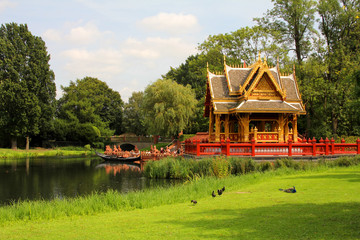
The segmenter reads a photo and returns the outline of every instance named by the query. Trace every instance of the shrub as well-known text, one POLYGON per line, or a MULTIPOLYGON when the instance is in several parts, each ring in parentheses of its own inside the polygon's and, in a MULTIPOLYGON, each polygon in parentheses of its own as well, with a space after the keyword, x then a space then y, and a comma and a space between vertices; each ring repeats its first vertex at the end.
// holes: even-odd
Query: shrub
POLYGON ((231 166, 229 162, 225 157, 216 157, 218 158, 213 158, 212 165, 213 171, 215 176, 220 178, 225 177, 229 175, 230 175, 231 171, 231 166))

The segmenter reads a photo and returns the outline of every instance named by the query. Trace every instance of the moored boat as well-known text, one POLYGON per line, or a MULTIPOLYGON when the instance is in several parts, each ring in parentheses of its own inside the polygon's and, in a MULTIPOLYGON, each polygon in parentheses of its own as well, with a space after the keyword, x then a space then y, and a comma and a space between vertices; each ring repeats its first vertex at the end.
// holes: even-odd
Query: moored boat
POLYGON ((96 155, 107 161, 127 162, 131 162, 140 160, 141 158, 141 156, 140 151, 136 156, 122 157, 115 155, 108 155, 96 152, 96 155))

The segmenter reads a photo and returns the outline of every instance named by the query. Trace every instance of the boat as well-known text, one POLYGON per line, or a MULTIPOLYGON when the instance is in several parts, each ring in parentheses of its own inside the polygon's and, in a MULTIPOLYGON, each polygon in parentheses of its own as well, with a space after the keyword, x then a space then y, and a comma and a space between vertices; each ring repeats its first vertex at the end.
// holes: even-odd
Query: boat
POLYGON ((139 152, 138 156, 128 157, 121 157, 114 155, 107 155, 97 152, 95 152, 97 156, 98 156, 107 161, 125 162, 131 162, 141 160, 141 155, 139 152))

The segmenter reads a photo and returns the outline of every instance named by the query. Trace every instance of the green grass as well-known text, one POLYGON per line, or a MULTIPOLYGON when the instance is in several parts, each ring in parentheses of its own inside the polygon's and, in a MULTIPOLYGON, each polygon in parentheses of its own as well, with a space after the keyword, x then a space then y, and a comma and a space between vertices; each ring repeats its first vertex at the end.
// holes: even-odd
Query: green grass
POLYGON ((269 172, 235 176, 219 179, 214 178, 196 179, 178 187, 133 193, 125 195, 111 193, 64 201, 60 200, 49 202, 33 202, 0 208, 0 239, 360 239, 360 193, 360 166, 340 167, 329 168, 322 166, 312 170, 301 171, 285 168, 269 172), (226 190, 224 194, 215 198, 210 197, 211 191, 226 185, 226 190), (278 191, 277 189, 296 186, 298 193, 290 194, 278 191), (190 203, 190 199, 196 199, 199 203, 194 206, 190 203), (12 214, 17 216, 14 220, 4 218, 12 214), (22 213, 25 217, 18 218, 22 213), (72 209, 78 209, 76 214, 72 209))
POLYGON ((9 149, 0 148, 0 159, 2 158, 6 158, 10 159, 13 158, 43 157, 62 156, 82 156, 93 155, 96 153, 93 151, 91 151, 84 148, 64 147, 65 148, 49 149, 31 149, 27 151, 22 149, 15 150, 9 149))

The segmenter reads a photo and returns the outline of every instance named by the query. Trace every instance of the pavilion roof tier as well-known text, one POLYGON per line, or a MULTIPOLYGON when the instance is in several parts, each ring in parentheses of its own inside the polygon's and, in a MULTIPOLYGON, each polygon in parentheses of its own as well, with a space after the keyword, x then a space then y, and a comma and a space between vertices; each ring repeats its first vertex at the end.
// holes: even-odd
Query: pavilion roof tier
POLYGON ((301 114, 305 114, 305 111, 302 105, 298 103, 289 103, 285 101, 277 100, 247 100, 240 102, 214 102, 214 113, 217 114, 243 113, 288 113, 301 114))
POLYGON ((259 58, 255 63, 248 67, 244 62, 243 67, 236 67, 227 65, 224 57, 224 74, 216 74, 212 73, 208 70, 207 92, 205 106, 205 116, 209 116, 210 109, 213 109, 215 114, 236 113, 253 113, 258 112, 271 113, 283 113, 306 114, 305 108, 303 104, 297 83, 295 73, 295 69, 292 74, 285 76, 279 72, 279 66, 270 68, 267 64, 266 59, 263 61, 259 58))

